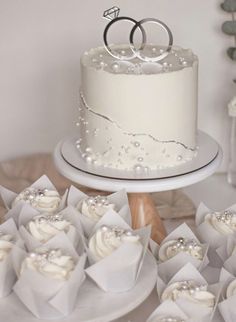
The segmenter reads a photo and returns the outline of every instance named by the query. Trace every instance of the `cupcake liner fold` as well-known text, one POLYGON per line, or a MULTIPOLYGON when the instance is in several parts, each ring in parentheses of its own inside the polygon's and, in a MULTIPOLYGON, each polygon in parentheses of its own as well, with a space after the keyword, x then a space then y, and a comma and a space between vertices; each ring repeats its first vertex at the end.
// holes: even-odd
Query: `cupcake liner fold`
MULTIPOLYGON (((2 186, 0 186, 0 194, 4 203, 5 207, 9 210, 18 206, 18 211, 25 203, 23 200, 19 201, 13 208, 12 204, 15 199, 18 195, 18 194, 2 186)), ((46 175, 43 175, 31 185, 27 188, 45 189, 54 190, 58 191, 57 190, 50 180, 46 175)), ((58 211, 62 210, 65 207, 67 195, 67 190, 61 198, 61 201, 59 206, 57 210, 58 211)), ((14 210, 13 213, 14 215, 14 210)))
MULTIPOLYGON (((27 223, 31 220, 36 216, 41 215, 41 213, 33 209, 29 205, 25 205, 22 209, 18 218, 19 231, 22 238, 25 242, 27 249, 30 251, 45 244, 34 237, 29 232, 26 228, 27 223)), ((72 224, 69 230, 66 234, 69 239, 75 248, 81 253, 84 249, 82 237, 83 231, 81 224, 78 218, 77 212, 72 206, 68 206, 68 207, 57 213, 60 214, 72 224)), ((47 216, 47 214, 44 215, 47 216)))
POLYGON ((71 313, 75 306, 79 289, 85 279, 84 268, 86 260, 86 256, 84 253, 79 257, 73 246, 65 234, 63 233, 56 236, 43 246, 50 248, 62 249, 63 253, 72 256, 77 263, 74 270, 71 273, 68 280, 64 281, 55 279, 42 275, 38 272, 27 269, 21 274, 20 271, 22 262, 27 255, 27 253, 22 250, 14 249, 13 255, 14 263, 14 268, 16 271, 18 276, 18 280, 14 287, 14 291, 22 302, 37 318, 48 319, 55 319, 64 317, 71 313))
POLYGON ((223 262, 224 262, 230 257, 231 257, 234 250, 235 249, 236 251, 236 236, 232 235, 231 235, 227 237, 226 243, 223 243, 220 247, 216 249, 217 254, 218 254, 222 261, 223 262))
MULTIPOLYGON (((86 270, 87 275, 103 290, 107 292, 122 292, 130 290, 135 284, 140 272, 147 249, 151 231, 151 227, 149 226, 138 230, 132 231, 140 237, 140 243, 134 243, 126 242, 124 243, 110 255, 97 262, 95 262, 93 255, 87 247, 88 260, 90 265, 86 270)), ((116 226, 123 229, 131 230, 130 226, 114 211, 110 210, 104 215, 94 228, 94 232, 100 227, 104 225, 111 226, 116 226)))
MULTIPOLYGON (((107 196, 106 196, 110 203, 117 205, 115 211, 129 224, 127 225, 131 225, 131 215, 129 207, 128 199, 126 191, 123 189, 107 196)), ((88 198, 89 196, 73 186, 71 186, 68 193, 67 204, 70 205, 74 206, 76 208, 77 204, 84 199, 88 198)), ((77 209, 82 226, 84 230, 85 236, 88 237, 91 233, 93 229, 97 222, 94 220, 83 214, 77 209)))
MULTIPOLYGON (((197 228, 197 232, 200 239, 205 242, 209 244, 213 249, 216 249, 220 247, 223 243, 225 243, 229 235, 223 234, 219 232, 212 226, 207 222, 205 222, 205 217, 207 214, 215 212, 215 210, 213 210, 207 207, 204 203, 200 203, 199 207, 197 209, 195 220, 197 228)), ((226 209, 225 210, 225 211, 229 211, 235 213, 236 213, 236 205, 232 205, 232 206, 226 209)))
POLYGON ((175 302, 186 315, 192 318, 193 321, 197 322, 209 322, 212 320, 215 313, 221 290, 220 285, 218 284, 208 285, 207 282, 196 268, 190 263, 188 263, 179 270, 172 278, 167 285, 158 275, 157 284, 157 291, 161 300, 161 296, 166 287, 176 282, 194 280, 200 285, 207 285, 207 289, 215 295, 215 304, 213 308, 205 307, 197 303, 190 302, 189 300, 182 298, 178 298, 175 302))
POLYGON ((180 318, 185 322, 189 322, 191 321, 190 317, 187 316, 173 301, 167 300, 163 302, 162 302, 149 317, 146 322, 155 322, 157 318, 166 317, 176 317, 180 318))
MULTIPOLYGON (((0 298, 4 297, 10 294, 15 283, 16 279, 16 274, 13 268, 12 261, 12 251, 11 249, 6 257, 6 258, 0 261, 0 298)), ((18 231, 13 219, 9 219, 1 225, 0 226, 0 231, 4 234, 9 234, 13 236, 14 247, 18 249, 23 249, 24 242, 23 244, 23 242, 19 237, 18 231)))
POLYGON ((226 291, 228 286, 235 278, 236 277, 223 268, 222 268, 220 276, 220 281, 222 284, 222 291, 221 300, 219 304, 218 303, 218 308, 220 312, 223 317, 225 322, 235 322, 236 320, 236 309, 235 305, 236 301, 236 295, 234 295, 228 298, 226 298, 226 291))
MULTIPOLYGON (((208 244, 201 244, 203 249, 203 259, 201 260, 197 259, 193 257, 189 254, 185 252, 181 252, 177 254, 172 258, 168 259, 164 262, 158 261, 158 268, 159 276, 167 283, 174 274, 178 272, 186 263, 190 263, 200 271, 204 270, 205 267, 209 264, 209 260, 207 256, 208 248, 208 244)), ((200 244, 199 240, 188 226, 187 224, 183 223, 170 233, 162 242, 159 248, 166 243, 172 240, 176 240, 181 237, 189 240, 193 240, 200 244)))

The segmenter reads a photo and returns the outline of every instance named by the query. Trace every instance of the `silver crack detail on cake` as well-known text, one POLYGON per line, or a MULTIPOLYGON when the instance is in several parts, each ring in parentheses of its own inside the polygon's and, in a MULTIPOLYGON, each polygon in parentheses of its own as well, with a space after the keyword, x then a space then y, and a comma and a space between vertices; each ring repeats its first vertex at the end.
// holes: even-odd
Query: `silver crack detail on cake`
POLYGON ((124 131, 121 126, 120 127, 118 123, 113 120, 109 118, 109 117, 96 112, 90 107, 88 105, 85 100, 85 98, 82 92, 81 91, 80 96, 81 100, 83 104, 82 104, 87 110, 96 115, 105 119, 113 124, 121 130, 123 131, 123 134, 134 137, 143 136, 147 136, 153 140, 154 141, 160 143, 164 143, 168 144, 169 143, 173 143, 178 144, 182 146, 186 149, 192 151, 196 151, 196 148, 187 147, 186 145, 180 142, 173 140, 160 140, 157 138, 156 138, 149 134, 143 133, 133 133, 124 131))
POLYGON ((159 162, 157 157, 157 160, 155 167, 156 169, 160 169, 172 166, 171 161, 172 151, 175 151, 176 161, 173 165, 180 164, 192 159, 197 153, 198 148, 187 147, 185 144, 172 140, 161 141, 150 134, 140 133, 134 133, 123 130, 121 126, 107 116, 96 112, 86 103, 83 93, 81 93, 81 105, 79 109, 80 116, 77 125, 81 134, 80 138, 76 141, 76 145, 86 163, 90 164, 103 166, 104 168, 109 167, 120 169, 125 167, 127 160, 130 162, 130 155, 132 160, 132 165, 128 166, 125 170, 131 170, 137 173, 145 173, 150 170, 149 161, 151 157, 155 160, 155 156, 153 156, 153 151, 148 151, 146 148, 148 141, 152 142, 153 150, 158 151, 158 157, 163 159, 159 162), (89 137, 93 139, 95 143, 103 131, 106 132, 103 139, 105 148, 93 150, 87 141, 89 137), (115 135, 109 137, 109 130, 112 126, 113 132, 117 130, 117 136, 122 137, 123 144, 117 145, 115 147, 115 135), (112 153, 114 156, 115 162, 111 163, 106 161, 112 153), (96 117, 100 119, 97 123, 101 125, 101 128, 92 127, 95 123, 96 117))

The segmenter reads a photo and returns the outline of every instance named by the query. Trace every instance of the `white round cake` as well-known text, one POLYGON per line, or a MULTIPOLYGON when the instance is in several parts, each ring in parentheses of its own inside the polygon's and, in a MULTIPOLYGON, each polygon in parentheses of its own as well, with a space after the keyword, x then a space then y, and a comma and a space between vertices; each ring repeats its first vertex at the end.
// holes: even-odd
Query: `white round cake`
MULTIPOLYGON (((79 136, 76 145, 86 162, 101 166, 124 170, 146 171, 176 166, 193 159, 197 152, 197 126, 198 60, 191 50, 173 47, 166 57, 158 62, 144 62, 137 58, 127 61, 122 61, 111 56, 104 47, 92 49, 84 54, 81 59, 81 90, 80 94, 81 102, 79 110, 79 119, 77 123, 79 130, 79 136)), ((161 47, 149 45, 145 47, 150 56, 163 51, 161 47)), ((119 45, 115 49, 122 54, 129 50, 129 46, 119 45)))

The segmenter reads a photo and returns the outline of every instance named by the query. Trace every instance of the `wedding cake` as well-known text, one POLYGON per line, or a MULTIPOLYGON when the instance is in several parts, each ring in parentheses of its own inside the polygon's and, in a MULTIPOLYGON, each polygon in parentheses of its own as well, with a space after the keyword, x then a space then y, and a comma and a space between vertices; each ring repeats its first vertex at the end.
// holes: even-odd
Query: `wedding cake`
MULTIPOLYGON (((108 51, 106 47, 93 48, 83 54, 81 61, 81 83, 79 117, 77 124, 79 128, 79 138, 76 143, 79 150, 86 162, 101 166, 125 170, 148 171, 148 169, 159 169, 176 166, 193 159, 196 154, 197 148, 196 136, 197 130, 197 96, 198 60, 191 50, 173 46, 164 56, 165 49, 158 45, 145 44, 145 54, 151 58, 145 61, 135 57, 131 59, 119 59, 108 51), (160 55, 164 57, 156 62, 151 57, 160 55)), ((130 51, 130 45, 116 45, 114 50, 118 56, 125 57, 130 51)))

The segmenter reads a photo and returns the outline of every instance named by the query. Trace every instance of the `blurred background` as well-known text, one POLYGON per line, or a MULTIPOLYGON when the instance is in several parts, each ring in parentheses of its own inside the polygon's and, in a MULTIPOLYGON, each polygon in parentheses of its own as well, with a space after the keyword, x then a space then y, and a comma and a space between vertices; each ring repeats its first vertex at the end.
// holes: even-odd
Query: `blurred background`
POLYGON ((229 15, 220 8, 221 1, 214 0, 118 0, 114 2, 110 0, 49 0, 0 0, 0 152, 0 161, 37 152, 52 152, 58 141, 67 136, 76 133, 76 121, 79 103, 80 71, 80 56, 85 50, 102 44, 103 31, 107 21, 102 18, 103 11, 115 5, 121 7, 121 15, 126 15, 138 19, 149 17, 155 17, 165 22, 173 32, 175 44, 187 48, 191 48, 199 58, 199 115, 198 120, 199 128, 211 135, 222 145, 224 152, 224 161, 219 171, 226 171, 228 160, 230 125, 227 109, 228 102, 235 94, 236 86, 232 81, 236 74, 235 62, 231 61, 226 54, 226 49, 232 45, 232 37, 222 34, 221 27, 223 22, 230 19, 229 15))

